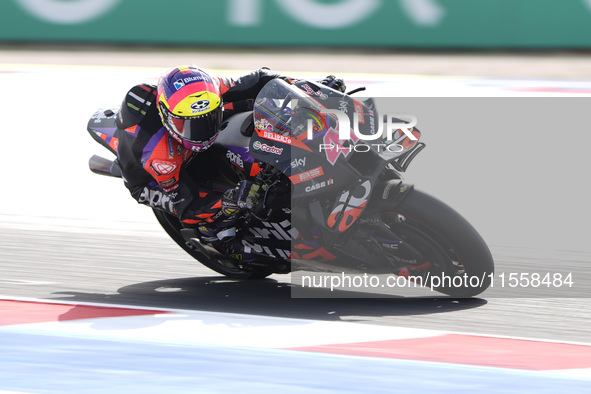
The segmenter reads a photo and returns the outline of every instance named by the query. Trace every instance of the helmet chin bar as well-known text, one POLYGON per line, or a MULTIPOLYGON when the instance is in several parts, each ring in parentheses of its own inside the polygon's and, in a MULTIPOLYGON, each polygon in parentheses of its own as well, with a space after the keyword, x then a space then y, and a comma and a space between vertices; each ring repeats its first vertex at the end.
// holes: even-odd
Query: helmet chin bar
MULTIPOLYGON (((199 152, 207 150, 214 143, 218 136, 218 134, 215 134, 210 140, 203 142, 196 142, 188 140, 183 140, 179 141, 180 143, 184 148, 193 152, 199 152)), ((176 134, 175 136, 177 140, 178 142, 178 137, 176 134)))
POLYGON ((162 123, 172 137, 187 150, 197 152, 205 150, 211 146, 217 137, 223 116, 223 101, 219 81, 211 76, 205 71, 194 66, 178 66, 166 72, 160 79, 158 83, 156 103, 162 123))
POLYGON ((164 125, 171 135, 186 148, 194 151, 198 151, 209 146, 215 139, 220 132, 219 127, 221 123, 223 113, 222 107, 218 107, 206 114, 193 116, 182 116, 172 113, 163 102, 159 102, 159 108, 161 117, 164 125))

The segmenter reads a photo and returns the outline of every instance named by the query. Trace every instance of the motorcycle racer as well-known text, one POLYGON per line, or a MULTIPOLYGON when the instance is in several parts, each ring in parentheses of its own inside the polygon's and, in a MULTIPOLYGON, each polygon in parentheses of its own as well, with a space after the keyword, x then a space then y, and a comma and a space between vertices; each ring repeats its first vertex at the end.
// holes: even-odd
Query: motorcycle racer
MULTIPOLYGON (((160 79, 157 85, 142 84, 132 87, 126 94, 117 118, 117 160, 126 186, 135 200, 142 204, 166 211, 176 216, 185 227, 195 228, 199 234, 215 245, 233 238, 235 231, 230 231, 237 221, 242 210, 252 208, 260 198, 259 186, 250 181, 243 181, 226 190, 218 185, 203 184, 200 179, 217 170, 214 163, 201 160, 197 166, 191 165, 194 158, 208 150, 218 137, 223 119, 235 113, 252 109, 252 101, 267 82, 275 78, 287 78, 266 68, 259 69, 236 79, 214 76, 196 66, 180 66, 167 71, 160 79)), ((344 92, 345 86, 342 80, 330 76, 319 82, 344 92)))

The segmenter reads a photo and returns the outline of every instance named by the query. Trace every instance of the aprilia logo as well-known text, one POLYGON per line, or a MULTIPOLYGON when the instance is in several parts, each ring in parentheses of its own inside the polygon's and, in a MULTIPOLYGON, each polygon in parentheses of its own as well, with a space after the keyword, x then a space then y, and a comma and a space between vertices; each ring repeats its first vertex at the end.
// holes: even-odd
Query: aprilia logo
POLYGON ((291 240, 296 238, 298 233, 296 229, 292 227, 290 221, 286 219, 282 222, 278 223, 272 222, 261 222, 266 228, 249 227, 250 233, 257 238, 268 239, 273 237, 279 240, 291 240))
POLYGON ((230 150, 228 150, 226 156, 230 161, 231 162, 237 166, 242 169, 244 169, 244 162, 240 154, 237 154, 230 150))
POLYGON ((142 192, 138 201, 140 203, 146 203, 150 206, 154 208, 158 208, 163 209, 169 212, 174 212, 174 207, 172 202, 170 198, 166 194, 156 190, 151 190, 146 187, 145 186, 142 192))

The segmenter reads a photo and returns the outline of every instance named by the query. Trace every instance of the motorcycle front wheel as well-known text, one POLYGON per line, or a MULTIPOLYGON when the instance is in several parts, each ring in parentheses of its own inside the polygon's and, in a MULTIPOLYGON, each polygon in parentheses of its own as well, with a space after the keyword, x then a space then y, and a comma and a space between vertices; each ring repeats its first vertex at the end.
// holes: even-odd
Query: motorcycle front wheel
POLYGON ((421 254, 431 265, 428 271, 428 275, 424 274, 424 285, 452 297, 471 297, 479 294, 489 287, 494 270, 494 262, 490 250, 483 239, 473 226, 451 207, 439 200, 419 190, 412 189, 398 205, 394 206, 386 200, 380 200, 380 209, 384 223, 405 242, 421 254))

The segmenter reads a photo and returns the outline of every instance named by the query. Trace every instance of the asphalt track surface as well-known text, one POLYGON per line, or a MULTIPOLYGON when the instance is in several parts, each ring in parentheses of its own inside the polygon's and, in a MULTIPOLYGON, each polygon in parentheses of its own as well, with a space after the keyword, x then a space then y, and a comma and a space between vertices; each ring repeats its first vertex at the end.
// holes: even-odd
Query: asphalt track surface
MULTIPOLYGON (((317 290, 317 298, 292 298, 289 277, 278 275, 259 281, 236 281, 223 278, 196 263, 166 237, 144 237, 52 231, 38 231, 27 229, 0 229, 2 240, 2 279, 0 283, 3 295, 48 299, 56 301, 85 302, 224 312, 283 317, 355 322, 484 334, 581 342, 589 342, 589 322, 588 297, 550 298, 535 296, 528 298, 527 289, 514 289, 512 295, 490 289, 479 297, 468 299, 453 299, 425 292, 417 296, 404 290, 388 298, 348 298, 346 294, 338 294, 344 298, 331 298, 336 295, 329 290, 317 290)), ((531 262, 516 256, 495 254, 497 266, 510 266, 516 270, 526 271, 531 268, 531 262)), ((537 269, 551 270, 554 266, 538 265, 537 269)))
MULTIPOLYGON (((514 239, 512 243, 496 233, 503 231, 503 227, 486 225, 487 216, 478 216, 483 206, 475 206, 439 185, 435 176, 426 180, 427 189, 446 201, 451 200, 460 212, 466 212, 490 243, 498 272, 572 273, 575 283, 572 288, 542 289, 527 286, 514 288, 498 286, 473 299, 452 299, 425 291, 416 292, 403 290, 381 298, 352 298, 345 293, 318 290, 314 299, 292 298, 289 276, 275 275, 260 281, 236 281, 226 279, 199 265, 175 245, 158 227, 148 209, 133 203, 117 180, 97 177, 83 168, 89 153, 109 154, 85 134, 85 124, 89 114, 69 115, 68 132, 80 134, 73 140, 85 144, 66 161, 66 151, 61 144, 40 139, 45 145, 34 150, 25 173, 9 175, 11 194, 3 190, 0 218, 0 295, 64 301, 237 313, 241 314, 351 322, 494 335, 589 343, 591 280, 589 273, 591 249, 584 240, 589 234, 584 219, 589 218, 589 209, 584 203, 589 187, 575 188, 576 194, 557 203, 568 213, 565 223, 572 228, 539 228, 539 222, 531 223, 529 228, 512 229, 508 222, 504 231, 529 232, 541 231, 539 236, 522 243, 514 239), (73 179, 77 186, 64 192, 60 185, 73 179), (557 242, 555 248, 542 234, 552 232, 557 242)), ((57 51, 8 51, 0 55, 0 63, 76 64, 131 66, 128 55, 85 52, 79 55, 57 51)), ((134 74, 124 71, 112 85, 103 79, 109 70, 78 74, 60 69, 59 76, 72 73, 70 82, 94 94, 88 106, 118 103, 124 92, 120 81, 134 74), (109 94, 95 91, 102 84, 111 90, 109 94)), ((530 76, 570 86, 564 70, 572 59, 543 58, 540 74, 535 74, 535 59, 518 57, 515 61, 530 67, 530 76)), ((248 62, 233 57, 240 67, 226 67, 231 60, 225 55, 218 55, 218 68, 253 69, 257 60, 278 70, 323 73, 324 69, 314 69, 295 63, 273 65, 268 54, 249 55, 248 62)), ((486 72, 491 63, 481 58, 482 69, 472 68, 472 75, 507 78, 507 74, 526 74, 523 68, 505 69, 503 75, 486 72)), ((55 118, 63 113, 54 108, 37 116, 52 135, 60 131, 55 118)), ((44 74, 33 67, 26 71, 38 87, 43 87, 43 80, 52 88, 56 74, 44 74)), ((12 151, 19 139, 3 144, 4 167, 11 167, 19 156, 12 151)), ((150 65, 162 67, 178 63, 154 56, 150 65)), ((458 182, 475 182, 470 173, 459 170, 458 182)), ((586 172, 578 169, 572 177, 584 183, 586 172)), ((209 67, 216 67, 216 53, 205 57, 209 67)), ((386 67, 373 72, 389 73, 396 63, 394 58, 386 67)), ((362 71, 364 64, 356 63, 355 70, 341 70, 353 73, 362 71)), ((61 97, 58 108, 66 109, 70 104, 61 97)), ((184 54, 173 54, 173 60, 182 59, 184 54)), ((416 62, 419 71, 427 59, 416 62)), ((588 161, 579 158, 579 164, 588 166, 588 161)), ((589 77, 581 72, 577 77, 583 79, 589 77)), ((15 90, 14 82, 4 84, 15 90)), ((4 108, 12 103, 5 98, 4 108)), ((560 216, 554 210, 548 216, 560 216)), ((419 170, 413 177, 421 179, 419 170)))
MULTIPOLYGON (((5 201, 0 228, 1 236, 0 295, 129 304, 321 319, 356 321, 491 334, 590 342, 591 338, 588 331, 591 279, 588 273, 591 251, 583 241, 588 233, 585 227, 580 227, 576 244, 557 245, 554 250, 539 233, 540 243, 511 243, 493 233, 508 233, 509 227, 484 229, 483 235, 491 244, 498 272, 574 273, 575 286, 568 288, 499 287, 490 289, 477 299, 453 300, 439 297, 432 293, 393 292, 390 299, 291 299, 288 276, 276 275, 264 281, 236 282, 218 278, 214 273, 194 262, 159 230, 149 210, 126 200, 126 192, 116 180, 95 176, 85 169, 84 158, 93 153, 108 155, 84 133, 85 118, 98 106, 117 105, 128 84, 120 81, 138 80, 137 74, 157 76, 164 63, 175 64, 186 57, 189 62, 202 58, 208 67, 216 64, 228 67, 231 56, 218 53, 194 54, 180 53, 169 54, 170 62, 164 61, 166 53, 159 54, 143 52, 137 54, 144 65, 155 65, 144 69, 132 68, 133 57, 126 53, 46 50, 1 52, 0 63, 88 65, 94 63, 104 68, 88 67, 79 76, 73 68, 44 75, 32 68, 27 72, 30 78, 38 77, 51 88, 52 82, 71 74, 71 83, 95 96, 87 98, 88 104, 66 124, 69 134, 79 125, 81 130, 71 144, 81 144, 74 157, 77 168, 66 160, 55 157, 65 145, 42 139, 55 150, 42 149, 44 167, 57 167, 38 180, 35 174, 44 174, 32 162, 26 181, 19 173, 10 178, 22 190, 30 190, 19 197, 3 195, 5 201), (73 191, 57 197, 60 179, 70 177, 69 172, 87 192, 73 191), (148 231, 142 236, 132 229, 134 221, 148 231), (126 228, 109 237, 110 227, 120 227, 123 222, 126 228), (110 74, 119 74, 115 81, 105 80, 110 74), (60 218, 71 218, 64 224, 60 224, 60 218), (88 230, 94 226, 105 227, 101 230, 88 230), (38 188, 28 179, 37 179, 38 188), (120 67, 110 71, 108 64, 120 67), (161 291, 166 288, 180 289, 176 291, 161 291), (36 215, 42 224, 35 225, 36 215), (65 172, 59 166, 71 167, 65 172)), ((438 184, 431 168, 432 162, 417 161, 416 166, 424 165, 427 171, 415 173, 416 183, 474 219, 473 224, 480 230, 488 217, 476 214, 487 209, 469 204, 469 199, 461 199, 438 184)), ((564 76, 564 67, 573 63, 573 58, 547 57, 514 57, 504 59, 506 65, 521 64, 534 76, 547 78, 562 69, 562 84, 571 83, 564 76)), ((249 70, 257 60, 283 72, 288 65, 306 72, 313 72, 307 61, 273 64, 273 56, 243 53, 234 55, 234 63, 249 70)), ((378 70, 384 72, 397 64, 414 63, 418 69, 436 61, 437 57, 411 55, 387 56, 379 53, 375 58, 387 64, 378 70)), ((465 56, 464 63, 472 66, 472 74, 490 74, 490 56, 465 56)), ((458 69, 449 63, 461 63, 462 57, 440 56, 441 71, 458 69)), ((336 55, 319 62, 324 67, 343 67, 342 55, 336 55)), ((45 124, 56 136, 59 130, 54 121, 45 117, 45 124)), ((60 108, 70 105, 67 84, 59 83, 66 92, 60 108)), ((457 170, 467 183, 473 175, 458 165, 457 170)), ((362 67, 358 57, 353 57, 354 61, 348 63, 349 70, 362 67)), ((421 78, 430 86, 446 78, 432 79, 421 78)), ((582 201, 571 195, 566 201, 574 202, 585 208, 582 201)), ((410 77, 411 84, 421 86, 417 77, 410 77)), ((576 64, 588 61, 586 57, 578 57, 576 64)), ((583 218, 590 212, 587 208, 579 213, 583 218)), ((357 79, 372 79, 352 72, 357 79)), ((585 192, 584 188, 575 190, 579 196, 585 192)), ((332 297, 333 291, 319 297, 332 297)), ((442 92, 450 92, 445 85, 442 92)))

